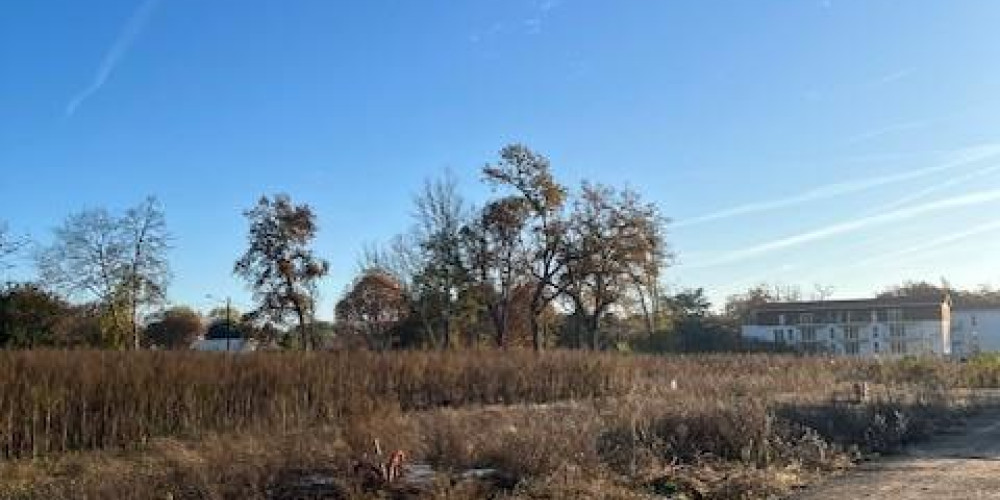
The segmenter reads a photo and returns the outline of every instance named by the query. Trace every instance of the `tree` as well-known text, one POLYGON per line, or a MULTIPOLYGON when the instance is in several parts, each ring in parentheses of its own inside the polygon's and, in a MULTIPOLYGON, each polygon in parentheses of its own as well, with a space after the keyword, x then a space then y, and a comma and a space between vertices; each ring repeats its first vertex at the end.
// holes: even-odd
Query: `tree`
POLYGON ((56 345, 61 337, 65 337, 68 318, 71 316, 71 306, 60 298, 33 284, 20 284, 9 286, 0 293, 0 346, 11 348, 30 348, 56 345))
POLYGON ((291 315, 296 319, 302 349, 309 349, 315 342, 308 331, 314 315, 318 281, 329 273, 329 263, 315 256, 309 246, 317 233, 316 217, 309 205, 295 205, 286 194, 278 194, 272 199, 265 196, 261 197, 256 206, 244 213, 250 224, 247 250, 234 266, 234 273, 247 281, 259 306, 253 311, 254 317, 268 318, 280 324, 285 323, 291 315))
POLYGON ((923 281, 908 281, 899 285, 895 285, 878 294, 877 298, 914 298, 934 300, 940 300, 948 293, 950 288, 945 281, 941 286, 923 281))
POLYGON ((579 198, 574 205, 561 255, 565 268, 560 285, 561 290, 570 298, 577 316, 581 317, 591 340, 591 348, 598 349, 600 345, 599 330, 601 318, 615 305, 624 299, 628 293, 637 270, 646 269, 660 262, 659 253, 665 246, 662 229, 663 219, 654 205, 642 203, 637 193, 628 189, 618 190, 608 186, 584 183, 579 198))
POLYGON ((521 144, 511 144, 501 150, 499 163, 485 166, 483 170, 486 181, 495 187, 506 187, 524 202, 528 210, 525 239, 528 259, 528 270, 532 283, 530 306, 530 317, 534 349, 541 350, 545 345, 540 319, 549 304, 558 298, 560 292, 555 282, 562 269, 559 253, 563 243, 564 229, 562 214, 566 198, 566 189, 556 181, 551 172, 550 160, 521 144))
POLYGON ((362 334, 372 346, 384 350, 392 348, 394 344, 392 332, 400 323, 406 320, 410 312, 409 302, 404 293, 402 285, 392 276, 377 269, 367 271, 355 281, 349 290, 335 307, 335 314, 338 324, 344 325, 348 331, 362 334))
POLYGON ((139 316, 141 307, 145 304, 155 304, 165 299, 169 269, 166 254, 169 248, 168 243, 169 237, 163 210, 155 198, 149 197, 140 204, 127 210, 120 221, 126 260, 126 280, 129 298, 133 348, 138 349, 140 345, 139 316))
POLYGON ((201 316, 189 307, 179 306, 165 311, 146 327, 146 339, 148 343, 165 349, 187 349, 203 331, 204 327, 201 316))
POLYGON ((0 221, 0 270, 7 268, 11 265, 9 261, 26 247, 28 242, 26 238, 13 235, 10 230, 6 222, 0 221))
POLYGON ((477 219, 463 229, 465 254, 468 267, 478 284, 479 300, 486 308, 494 328, 495 342, 498 347, 507 347, 514 294, 515 290, 527 284, 525 271, 527 264, 523 237, 529 209, 521 197, 509 197, 492 201, 482 209, 477 219))
POLYGON ((464 265, 461 249, 462 239, 462 228, 466 225, 467 215, 465 203, 457 189, 457 184, 452 176, 446 175, 443 179, 425 181, 424 189, 415 199, 416 226, 414 232, 418 252, 416 256, 418 260, 414 283, 415 300, 419 302, 425 326, 428 330, 440 331, 430 337, 440 339, 438 347, 447 348, 453 344, 453 331, 459 311, 458 298, 470 282, 468 269, 464 265))
POLYGON ((793 286, 772 285, 761 283, 750 288, 745 292, 728 296, 724 308, 724 315, 737 324, 742 325, 749 322, 754 311, 761 306, 769 303, 801 300, 801 291, 793 286))
POLYGON ((170 274, 166 256, 170 238, 162 208, 155 198, 151 198, 117 216, 103 208, 85 210, 69 216, 55 232, 53 243, 39 252, 36 257, 39 273, 43 282, 72 295, 85 295, 97 300, 106 308, 108 333, 117 337, 132 336, 129 343, 137 350, 141 343, 139 323, 144 309, 151 307, 164 298, 170 274))

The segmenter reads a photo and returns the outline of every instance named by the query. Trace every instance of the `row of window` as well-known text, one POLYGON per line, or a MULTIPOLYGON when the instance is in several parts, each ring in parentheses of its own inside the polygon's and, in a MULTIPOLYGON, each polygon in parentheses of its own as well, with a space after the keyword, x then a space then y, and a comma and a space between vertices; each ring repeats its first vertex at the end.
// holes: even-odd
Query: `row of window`
MULTIPOLYGON (((819 340, 817 333, 819 328, 815 326, 804 326, 799 328, 801 335, 800 340, 803 342, 814 342, 819 340)), ((793 341, 795 337, 795 329, 790 328, 788 329, 777 329, 773 331, 774 338, 775 342, 780 342, 793 341)), ((844 328, 844 338, 848 341, 856 341, 861 339, 861 334, 862 328, 858 326, 848 326, 844 328)), ((906 329, 904 324, 891 324, 889 327, 889 337, 896 338, 905 337, 906 329)), ((871 327, 872 338, 878 339, 880 331, 878 324, 871 327)), ((836 328, 829 328, 829 340, 834 340, 836 336, 836 328)))
MULTIPOLYGON (((882 311, 875 310, 863 312, 865 313, 846 311, 834 312, 823 315, 822 321, 817 321, 815 313, 799 313, 798 318, 798 323, 805 325, 819 323, 852 323, 869 322, 874 323, 882 321, 894 322, 903 321, 904 317, 902 309, 889 309, 882 311), (885 313, 880 319, 880 312, 885 313)), ((779 325, 786 325, 789 318, 787 314, 778 314, 779 325)))

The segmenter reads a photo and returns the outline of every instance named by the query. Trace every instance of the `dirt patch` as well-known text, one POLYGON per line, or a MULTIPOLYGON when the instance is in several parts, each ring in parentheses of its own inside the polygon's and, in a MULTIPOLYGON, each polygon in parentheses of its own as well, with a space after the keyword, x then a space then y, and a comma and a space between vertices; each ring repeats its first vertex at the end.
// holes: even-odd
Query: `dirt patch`
POLYGON ((797 500, 834 500, 870 498, 888 498, 901 500, 920 499, 954 500, 994 498, 1000 499, 1000 408, 991 408, 968 420, 963 426, 922 445, 909 447, 897 456, 864 464, 846 475, 827 481, 793 496, 797 500))

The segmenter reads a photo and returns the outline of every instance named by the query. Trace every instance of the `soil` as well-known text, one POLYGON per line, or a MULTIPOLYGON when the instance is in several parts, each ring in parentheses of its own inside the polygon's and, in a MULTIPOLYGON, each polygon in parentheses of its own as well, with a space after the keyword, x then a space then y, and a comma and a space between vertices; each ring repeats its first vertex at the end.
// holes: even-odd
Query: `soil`
POLYGON ((962 427, 936 437, 923 444, 911 446, 898 455, 863 464, 845 475, 816 485, 791 497, 796 500, 896 499, 904 500, 919 499, 952 500, 985 499, 1000 499, 1000 408, 993 408, 968 419, 962 427))

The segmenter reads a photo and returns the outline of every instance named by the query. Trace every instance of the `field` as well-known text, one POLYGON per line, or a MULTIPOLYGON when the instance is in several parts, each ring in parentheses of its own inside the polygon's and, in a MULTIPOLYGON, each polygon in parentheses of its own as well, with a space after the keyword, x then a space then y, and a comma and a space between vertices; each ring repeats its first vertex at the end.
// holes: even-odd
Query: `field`
POLYGON ((0 498, 146 498, 150 499, 339 498, 759 498, 788 493, 808 482, 850 467, 861 459, 923 438, 977 409, 969 389, 1000 387, 1000 365, 986 360, 965 364, 931 360, 871 361, 767 355, 729 355, 654 357, 568 352, 339 353, 275 353, 240 356, 160 352, 36 351, 0 353, 0 498))

